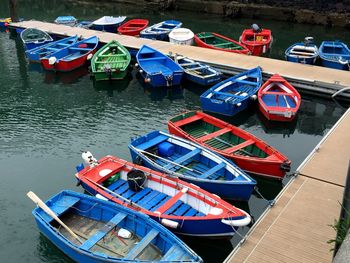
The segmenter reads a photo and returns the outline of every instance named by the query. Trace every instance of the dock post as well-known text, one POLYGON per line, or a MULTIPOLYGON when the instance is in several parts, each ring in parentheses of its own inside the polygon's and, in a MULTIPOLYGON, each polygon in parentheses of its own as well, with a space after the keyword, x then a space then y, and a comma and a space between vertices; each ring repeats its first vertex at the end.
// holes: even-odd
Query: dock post
POLYGON ((11 17, 12 22, 17 22, 19 21, 17 13, 17 0, 9 0, 10 15, 11 17))

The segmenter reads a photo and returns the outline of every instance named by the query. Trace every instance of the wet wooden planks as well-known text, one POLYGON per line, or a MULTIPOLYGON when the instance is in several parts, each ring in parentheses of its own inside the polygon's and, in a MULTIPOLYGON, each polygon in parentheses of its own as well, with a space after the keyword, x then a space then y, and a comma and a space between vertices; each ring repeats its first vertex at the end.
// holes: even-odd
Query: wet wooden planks
POLYGON ((257 66, 261 66, 264 72, 270 74, 278 73, 283 76, 288 78, 304 80, 310 82, 321 82, 329 84, 338 84, 344 86, 350 86, 350 81, 349 72, 321 67, 288 62, 280 60, 266 58, 253 56, 249 56, 214 50, 192 46, 178 45, 162 41, 157 41, 141 38, 85 29, 31 20, 11 24, 11 27, 17 27, 26 28, 31 27, 40 29, 48 32, 54 34, 71 36, 76 35, 86 37, 95 35, 99 37, 100 41, 106 43, 114 39, 118 41, 123 45, 129 48, 138 49, 144 44, 149 45, 165 53, 177 53, 202 62, 226 66, 241 69, 249 69, 257 66))

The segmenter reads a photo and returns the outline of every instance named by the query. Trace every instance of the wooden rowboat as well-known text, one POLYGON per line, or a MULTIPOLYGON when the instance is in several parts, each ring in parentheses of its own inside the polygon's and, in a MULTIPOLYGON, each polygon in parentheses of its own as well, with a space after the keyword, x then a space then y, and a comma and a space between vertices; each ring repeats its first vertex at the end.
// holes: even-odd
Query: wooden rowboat
POLYGON ((146 28, 148 26, 149 22, 148 20, 144 19, 134 19, 130 20, 118 27, 118 30, 117 28, 118 33, 125 35, 138 36, 142 30, 146 28))
POLYGON ((314 38, 310 37, 306 37, 304 42, 302 42, 296 43, 287 48, 285 52, 285 56, 287 61, 288 61, 305 64, 309 64, 313 65, 316 61, 319 54, 318 49, 316 45, 312 43, 314 38))
POLYGON ((248 201, 257 183, 232 162, 200 145, 188 140, 160 131, 154 131, 143 136, 132 139, 129 147, 133 161, 155 170, 170 174, 188 182, 193 183, 202 188, 221 197, 229 199, 248 201))
MULTIPOLYGON (((152 220, 147 216, 127 208, 91 196, 71 191, 65 190, 50 198, 45 204, 39 203, 39 207, 35 208, 32 213, 39 229, 46 237, 68 256, 77 262, 187 262, 202 262, 202 259, 178 238, 163 226, 152 220), (49 214, 50 210, 53 214, 54 218, 49 214)), ((37 203, 36 196, 32 197, 33 193, 27 195, 37 203)))
POLYGON ((29 50, 46 44, 53 41, 52 37, 47 33, 41 30, 33 28, 28 28, 21 31, 20 36, 24 45, 26 50, 29 50))
POLYGON ((323 66, 336 69, 346 70, 350 70, 350 50, 346 44, 342 42, 338 41, 323 41, 321 44, 319 51, 319 55, 321 59, 322 63, 323 66))
POLYGON ((74 26, 76 25, 78 21, 77 20, 74 16, 60 16, 56 18, 54 22, 57 24, 60 24, 68 26, 74 26))
POLYGON ((82 167, 77 167, 78 172, 76 177, 83 187, 89 192, 93 194, 98 194, 114 202, 141 212, 148 215, 157 221, 170 228, 177 233, 186 235, 214 237, 234 235, 238 227, 249 224, 250 220, 250 216, 245 212, 233 206, 214 195, 194 185, 139 165, 130 163, 112 156, 107 156, 97 161, 92 156, 90 152, 83 153, 84 160, 92 165, 81 170, 82 167))
POLYGON ((292 121, 295 117, 300 106, 301 100, 300 94, 298 92, 294 87, 283 78, 277 74, 275 74, 268 80, 262 85, 258 92, 259 109, 268 120, 279 121, 292 121))
POLYGON ((174 20, 166 20, 146 28, 140 32, 140 37, 145 38, 166 41, 168 40, 168 36, 169 34, 173 29, 181 27, 182 23, 182 22, 174 20))
POLYGON ((272 44, 272 39, 271 30, 267 29, 262 29, 258 26, 255 24, 253 24, 251 29, 245 29, 240 37, 240 42, 246 46, 250 51, 252 55, 259 56, 267 52, 271 46, 272 44))
POLYGON ((218 50, 224 51, 241 54, 249 54, 250 52, 245 46, 234 40, 216 33, 212 32, 203 32, 195 34, 194 38, 196 45, 201 47, 218 50))
POLYGON ((247 172, 267 177, 278 179, 282 179, 290 169, 291 161, 278 151, 260 139, 249 133, 239 128, 221 120, 199 111, 193 111, 184 113, 172 118, 168 122, 168 126, 169 132, 176 135, 198 143, 220 154, 225 157, 234 161, 239 167, 247 172))
POLYGON ((113 40, 105 45, 95 53, 91 61, 91 68, 92 74, 96 81, 105 80, 115 80, 122 79, 126 76, 131 59, 129 51, 115 40, 113 40))
POLYGON ((96 30, 110 32, 115 33, 117 32, 117 28, 122 24, 127 17, 125 16, 120 16, 116 17, 110 16, 104 16, 92 22, 90 28, 96 30))

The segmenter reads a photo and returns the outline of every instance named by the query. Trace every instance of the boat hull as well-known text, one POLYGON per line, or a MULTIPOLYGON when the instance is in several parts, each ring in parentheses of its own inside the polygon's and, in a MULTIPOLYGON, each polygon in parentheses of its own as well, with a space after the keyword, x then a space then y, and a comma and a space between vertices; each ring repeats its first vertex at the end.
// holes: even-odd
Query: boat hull
POLYGON ((262 29, 262 31, 258 33, 252 31, 254 30, 251 29, 248 29, 244 30, 240 38, 240 42, 246 46, 250 51, 252 55, 256 56, 260 56, 268 52, 272 44, 272 40, 271 31, 267 29, 262 29))

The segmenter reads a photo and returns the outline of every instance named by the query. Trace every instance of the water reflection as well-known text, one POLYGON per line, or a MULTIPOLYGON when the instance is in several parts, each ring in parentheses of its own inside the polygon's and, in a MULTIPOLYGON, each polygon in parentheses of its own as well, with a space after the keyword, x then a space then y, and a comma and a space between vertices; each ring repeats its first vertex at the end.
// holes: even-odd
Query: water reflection
POLYGON ((69 72, 61 72, 49 71, 45 71, 44 83, 51 84, 51 83, 55 83, 70 84, 78 82, 79 79, 89 74, 88 66, 84 65, 86 66, 81 67, 69 72))
POLYGON ((282 134, 284 138, 286 136, 288 137, 294 134, 295 130, 297 126, 297 121, 299 117, 299 113, 291 122, 285 122, 271 121, 266 118, 261 112, 262 111, 258 110, 257 114, 262 125, 261 126, 265 132, 265 133, 270 134, 282 134))
POLYGON ((115 92, 119 93, 126 89, 133 78, 131 73, 128 73, 125 78, 121 80, 107 81, 95 81, 93 78, 93 86, 96 90, 101 91, 106 91, 108 96, 113 97, 114 93, 115 92))

